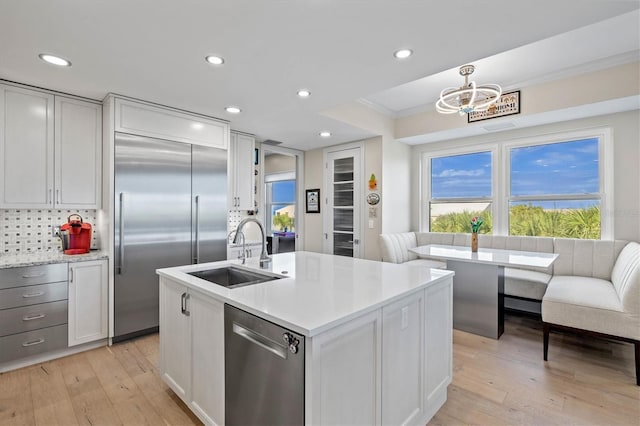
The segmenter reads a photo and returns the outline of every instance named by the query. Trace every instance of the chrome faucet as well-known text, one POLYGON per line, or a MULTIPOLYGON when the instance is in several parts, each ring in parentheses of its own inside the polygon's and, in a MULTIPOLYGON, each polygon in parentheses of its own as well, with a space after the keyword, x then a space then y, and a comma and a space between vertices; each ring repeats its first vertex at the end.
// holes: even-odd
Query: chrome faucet
MULTIPOLYGON (((245 264, 247 255, 247 251, 245 247, 245 242, 246 242, 244 234, 240 231, 236 231, 236 235, 238 235, 239 234, 242 239, 242 245, 241 250, 238 256, 238 259, 242 261, 242 264, 245 264)), ((236 239, 234 236, 234 244, 236 239)), ((234 232, 233 230, 232 233, 234 232)))
POLYGON ((240 222, 236 229, 236 233, 233 240, 233 244, 237 244, 239 239, 239 235, 242 234, 242 229, 246 223, 251 222, 255 222, 259 227, 261 232, 262 240, 262 251, 260 257, 260 268, 267 268, 270 263, 272 259, 268 256, 266 248, 266 236, 264 228, 262 224, 256 219, 252 217, 248 217, 240 222))

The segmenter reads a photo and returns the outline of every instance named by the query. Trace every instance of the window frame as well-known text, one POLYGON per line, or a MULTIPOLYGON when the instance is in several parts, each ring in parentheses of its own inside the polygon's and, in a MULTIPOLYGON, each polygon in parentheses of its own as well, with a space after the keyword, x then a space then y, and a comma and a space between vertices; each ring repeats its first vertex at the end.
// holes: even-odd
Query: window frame
POLYGON ((271 235, 274 231, 272 225, 271 208, 275 205, 292 205, 297 206, 296 200, 297 192, 297 183, 295 177, 290 173, 269 174, 270 178, 265 178, 264 188, 265 198, 265 217, 269 220, 265 220, 266 230, 267 235, 271 235), (287 182, 288 181, 294 182, 294 187, 293 200, 290 202, 280 202, 274 203, 272 197, 272 192, 271 188, 273 183, 287 182))
POLYGON ((507 214, 507 221, 504 235, 509 235, 508 211, 510 202, 527 201, 564 200, 568 201, 596 199, 600 200, 600 210, 601 214, 600 225, 600 240, 612 240, 614 235, 613 228, 613 219, 609 213, 610 208, 613 204, 613 156, 611 138, 611 130, 607 128, 600 128, 543 135, 515 140, 504 144, 503 149, 504 199, 505 207, 507 214), (586 139, 598 139, 598 171, 599 187, 597 193, 581 194, 562 194, 523 196, 511 196, 511 153, 512 149, 527 147, 579 141, 586 139))
POLYGON ((425 229, 430 232, 430 207, 431 203, 435 202, 443 204, 449 203, 482 202, 489 202, 491 205, 491 210, 495 228, 496 215, 497 213, 495 199, 498 192, 496 170, 497 172, 498 146, 494 144, 486 144, 482 145, 476 145, 433 151, 423 152, 422 159, 422 168, 421 185, 423 190, 420 205, 420 229, 425 229), (431 173, 431 160, 435 158, 449 157, 470 154, 484 153, 488 151, 491 155, 491 197, 453 198, 444 198, 432 199, 431 173))
MULTIPOLYGON (((509 236, 509 201, 525 201, 523 197, 511 198, 510 165, 511 149, 532 146, 568 142, 592 138, 598 139, 598 156, 599 190, 601 218, 600 240, 613 240, 614 232, 613 208, 614 202, 613 138, 611 129, 607 127, 544 134, 531 137, 524 137, 438 150, 422 152, 420 176, 419 226, 422 231, 430 231, 430 204, 435 201, 440 202, 490 202, 493 219, 492 235, 509 236), (433 200, 431 196, 431 160, 435 158, 477 153, 492 152, 492 197, 488 199, 469 198, 443 199, 433 200)), ((569 200, 571 196, 554 196, 554 200, 569 200)), ((572 198, 577 199, 589 197, 593 198, 591 194, 572 198)), ((544 198, 543 195, 535 198, 544 198)))

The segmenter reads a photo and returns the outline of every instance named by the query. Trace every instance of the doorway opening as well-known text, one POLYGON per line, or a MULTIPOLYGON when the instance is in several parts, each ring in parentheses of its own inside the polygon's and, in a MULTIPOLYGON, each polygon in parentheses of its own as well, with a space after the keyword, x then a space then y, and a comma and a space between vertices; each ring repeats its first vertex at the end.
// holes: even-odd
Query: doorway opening
POLYGON ((263 144, 261 148, 261 164, 260 171, 262 183, 261 187, 260 202, 262 213, 262 218, 267 236, 269 254, 274 254, 301 250, 303 246, 301 237, 302 225, 301 202, 303 185, 302 181, 303 153, 300 151, 263 144))

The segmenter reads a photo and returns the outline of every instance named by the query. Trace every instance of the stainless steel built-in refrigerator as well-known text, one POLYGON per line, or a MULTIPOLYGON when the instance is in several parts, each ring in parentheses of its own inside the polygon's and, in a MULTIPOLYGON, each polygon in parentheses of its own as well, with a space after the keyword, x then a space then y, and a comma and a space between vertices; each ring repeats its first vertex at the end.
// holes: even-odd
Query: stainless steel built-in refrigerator
POLYGON ((226 231, 227 160, 226 151, 215 148, 116 133, 115 144, 115 242, 114 342, 158 330, 158 277, 154 271, 159 268, 214 261, 226 259, 227 236, 226 231))

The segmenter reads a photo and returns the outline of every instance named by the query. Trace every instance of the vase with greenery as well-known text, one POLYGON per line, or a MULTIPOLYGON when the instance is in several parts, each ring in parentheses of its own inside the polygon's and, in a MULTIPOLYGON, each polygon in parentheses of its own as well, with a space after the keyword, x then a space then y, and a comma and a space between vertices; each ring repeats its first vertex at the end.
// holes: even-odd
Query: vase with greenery
POLYGON ((470 222, 471 226, 472 237, 471 244, 471 248, 472 252, 477 252, 478 248, 478 231, 481 226, 484 222, 482 218, 478 216, 473 216, 475 217, 472 217, 470 222))

